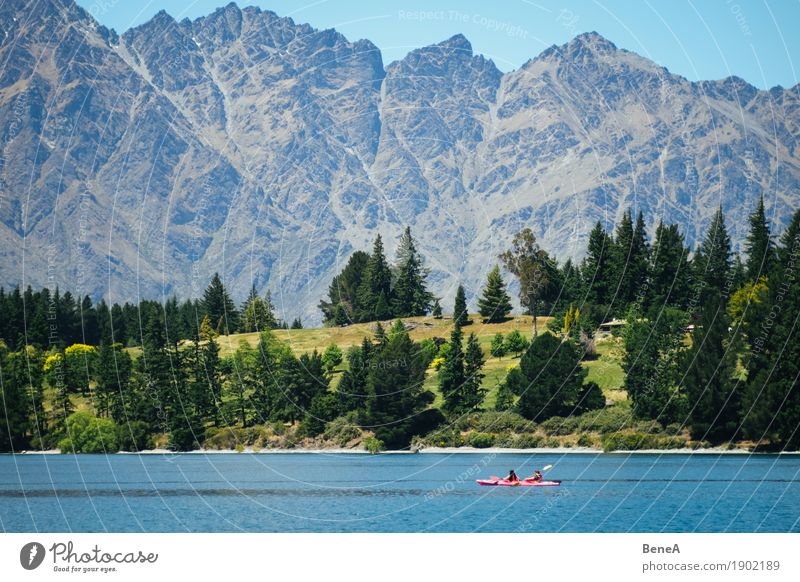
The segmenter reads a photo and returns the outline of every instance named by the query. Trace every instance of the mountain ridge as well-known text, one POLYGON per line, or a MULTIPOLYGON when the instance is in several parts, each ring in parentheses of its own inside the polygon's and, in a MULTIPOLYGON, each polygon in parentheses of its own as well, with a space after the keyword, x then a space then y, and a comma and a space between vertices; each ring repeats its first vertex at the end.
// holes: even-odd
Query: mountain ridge
MULTIPOLYGON (((204 17, 177 21, 166 12, 120 35, 97 24, 71 0, 46 0, 27 12, 29 23, 16 27, 24 42, 0 44, 0 106, 3 147, 2 262, 2 284, 77 283, 91 295, 119 299, 172 294, 199 296, 210 274, 219 269, 239 297, 254 283, 260 291, 270 287, 289 318, 320 319, 315 306, 352 250, 368 248, 376 232, 386 235, 390 249, 405 223, 411 224, 430 263, 434 290, 447 299, 462 280, 472 296, 516 229, 531 225, 544 246, 561 258, 578 257, 595 219, 610 226, 628 206, 644 210, 652 223, 661 218, 679 223, 692 244, 701 234, 716 200, 728 210, 751 204, 764 191, 779 231, 797 202, 798 95, 791 90, 759 90, 734 77, 693 83, 591 31, 547 50, 505 74, 459 34, 384 65, 380 50, 366 38, 353 42, 334 30, 319 31, 266 10, 229 4, 204 17), (44 34, 61 35, 55 48, 30 28, 38 24, 44 34), (29 267, 21 273, 23 255, 29 267)), ((732 224, 734 240, 742 241, 742 225, 732 224)), ((28 6, 20 0, 3 6, 28 6)))

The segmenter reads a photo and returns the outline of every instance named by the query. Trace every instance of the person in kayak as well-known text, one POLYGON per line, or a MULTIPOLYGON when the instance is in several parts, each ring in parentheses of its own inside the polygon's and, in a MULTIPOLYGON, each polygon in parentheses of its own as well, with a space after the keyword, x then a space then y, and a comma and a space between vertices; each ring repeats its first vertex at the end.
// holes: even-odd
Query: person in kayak
POLYGON ((504 480, 512 482, 518 482, 519 480, 514 470, 510 469, 509 473, 504 479, 504 480))
POLYGON ((542 475, 540 471, 539 470, 535 470, 534 474, 530 477, 525 480, 530 481, 537 482, 542 481, 542 475))

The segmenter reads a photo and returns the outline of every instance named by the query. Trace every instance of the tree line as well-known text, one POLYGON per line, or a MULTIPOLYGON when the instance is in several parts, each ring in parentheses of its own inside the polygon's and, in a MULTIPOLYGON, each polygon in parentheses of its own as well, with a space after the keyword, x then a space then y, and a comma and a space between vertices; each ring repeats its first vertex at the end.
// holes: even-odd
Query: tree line
MULTIPOLYGON (((268 295, 260 298, 254 290, 238 310, 216 275, 200 301, 145 302, 132 326, 134 335, 113 326, 127 324, 123 307, 93 308, 97 323, 86 323, 74 298, 33 291, 21 305, 34 307, 20 318, 4 311, 0 364, 5 417, 0 419, 0 450, 16 450, 30 446, 84 451, 146 448, 154 435, 167 434, 171 448, 182 450, 199 446, 208 427, 246 427, 272 422, 295 424, 305 436, 319 435, 338 418, 372 433, 388 447, 399 448, 444 422, 485 408, 484 370, 486 356, 520 355, 497 390, 495 408, 514 411, 535 422, 604 408, 606 399, 597 384, 587 381, 582 361, 592 357, 597 327, 609 318, 622 318, 625 384, 635 417, 688 428, 694 438, 716 444, 746 439, 774 448, 797 448, 800 402, 797 385, 800 344, 797 340, 800 210, 776 245, 761 200, 752 215, 743 258, 733 254, 722 211, 718 210, 699 247, 691 253, 676 225, 657 224, 652 242, 648 240, 642 214, 626 213, 612 235, 598 223, 591 232, 584 261, 560 264, 541 249, 529 228, 515 235, 509 249, 497 259, 518 280, 519 302, 528 313, 553 316, 544 334, 535 327, 530 343, 516 330, 495 336, 486 350, 471 326, 464 287, 457 288, 450 337, 413 341, 400 318, 429 313, 441 317, 437 299, 427 291, 427 271, 409 229, 405 229, 394 266, 388 266, 379 236, 371 254, 355 252, 321 305, 329 325, 392 317, 388 332, 378 320, 373 334, 344 353, 337 345, 297 356, 269 330, 280 326, 268 295), (81 326, 61 318, 55 326, 73 334, 30 342, 32 323, 43 300, 75 307, 55 313, 72 313, 81 326), (243 340, 232 355, 221 358, 217 336, 235 330, 261 330, 256 347, 243 340), (426 370, 434 368, 442 406, 433 406, 435 395, 424 387, 426 370), (91 403, 91 412, 73 409, 78 394, 91 403), (142 346, 136 359, 125 344, 142 346)), ((505 320, 511 312, 511 299, 498 264, 489 271, 477 304, 480 317, 489 324, 505 320)), ((16 304, 19 291, 1 295, 4 304, 16 304)))

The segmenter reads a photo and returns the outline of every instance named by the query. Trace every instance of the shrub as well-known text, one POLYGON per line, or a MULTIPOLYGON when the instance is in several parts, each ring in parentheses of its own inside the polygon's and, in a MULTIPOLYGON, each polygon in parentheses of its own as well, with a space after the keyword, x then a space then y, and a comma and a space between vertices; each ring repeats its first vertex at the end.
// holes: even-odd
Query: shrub
POLYGON ((580 447, 593 447, 593 438, 589 434, 583 433, 578 437, 577 444, 580 447))
POLYGON ((535 434, 522 434, 517 437, 513 444, 514 448, 520 448, 524 449, 529 448, 538 448, 542 446, 543 437, 539 435, 535 434))
POLYGON ((335 419, 328 424, 323 434, 325 439, 334 442, 340 447, 344 447, 351 441, 361 435, 360 429, 354 424, 353 419, 349 416, 345 415, 335 419))
POLYGON ((379 439, 373 436, 367 436, 363 441, 364 448, 371 454, 376 454, 384 450, 384 443, 379 439))
POLYGON ((153 440, 148 423, 138 420, 134 420, 117 426, 117 438, 119 449, 124 451, 137 452, 153 448, 153 440))
POLYGON ((119 450, 117 435, 117 427, 111 420, 98 418, 86 411, 80 411, 72 414, 65 420, 67 436, 58 443, 62 453, 113 453, 119 450))
POLYGON ((478 433, 473 433, 469 436, 468 441, 469 446, 476 448, 488 448, 494 445, 495 441, 495 435, 487 433, 476 432, 478 433))
POLYGON ((616 451, 630 451, 659 448, 659 440, 656 436, 641 432, 631 431, 629 432, 617 432, 609 433, 603 436, 602 441, 603 450, 607 452, 616 451))

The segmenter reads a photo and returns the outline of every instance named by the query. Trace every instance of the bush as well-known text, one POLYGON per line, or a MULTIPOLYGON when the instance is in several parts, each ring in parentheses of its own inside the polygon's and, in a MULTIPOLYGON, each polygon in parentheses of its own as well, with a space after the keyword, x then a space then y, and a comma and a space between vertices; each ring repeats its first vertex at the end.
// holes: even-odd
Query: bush
POLYGON ((603 436, 602 441, 603 450, 607 452, 616 451, 631 451, 658 448, 658 439, 653 435, 640 432, 630 431, 632 432, 617 432, 609 433, 603 436))
POLYGON ((384 450, 384 443, 379 439, 373 436, 367 436, 363 441, 364 448, 371 454, 376 454, 384 450))
POLYGON ((464 445, 464 440, 457 429, 445 427, 441 429, 433 431, 421 438, 418 442, 423 446, 436 447, 459 447, 464 445))
POLYGON ((478 433, 472 433, 468 438, 468 442, 469 446, 476 448, 488 448, 494 445, 495 441, 495 435, 487 433, 476 432, 478 433))
POLYGON ((517 437, 513 444, 514 448, 519 448, 523 449, 532 448, 538 448, 542 446, 543 439, 540 435, 534 434, 522 434, 517 437))
POLYGON ((594 443, 592 437, 588 434, 582 433, 576 442, 579 447, 592 447, 594 443))
POLYGON ((348 443, 361 435, 361 430, 355 425, 354 420, 351 415, 345 415, 335 419, 328 424, 323 434, 326 440, 334 442, 340 447, 345 447, 348 443))
POLYGON ((138 420, 133 420, 121 425, 117 425, 117 437, 119 449, 123 451, 137 452, 153 448, 153 440, 148 423, 138 420))
POLYGON ((529 431, 534 425, 532 422, 525 419, 520 415, 511 411, 486 411, 482 412, 478 412, 463 416, 457 422, 457 426, 462 430, 468 430, 472 429, 479 432, 499 432, 503 431, 522 432, 529 431))
POLYGON ((187 451, 196 449, 198 446, 194 433, 190 428, 178 428, 171 431, 169 435, 169 440, 167 448, 174 451, 187 451))
POLYGON ((66 436, 59 443, 59 448, 62 453, 113 453, 119 450, 117 435, 117 427, 111 420, 98 418, 88 412, 80 411, 72 414, 65 420, 66 436))

